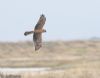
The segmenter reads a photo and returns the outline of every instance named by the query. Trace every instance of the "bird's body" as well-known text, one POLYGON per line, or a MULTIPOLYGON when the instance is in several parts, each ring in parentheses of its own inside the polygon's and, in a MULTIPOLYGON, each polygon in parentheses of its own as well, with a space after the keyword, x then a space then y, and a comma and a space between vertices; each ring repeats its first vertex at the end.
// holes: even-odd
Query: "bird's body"
POLYGON ((30 34, 33 34, 33 40, 35 47, 35 51, 39 49, 41 46, 42 48, 42 33, 47 31, 44 29, 43 28, 44 25, 46 20, 45 16, 42 14, 39 19, 39 20, 36 25, 33 31, 27 31, 23 34, 26 36, 30 34))

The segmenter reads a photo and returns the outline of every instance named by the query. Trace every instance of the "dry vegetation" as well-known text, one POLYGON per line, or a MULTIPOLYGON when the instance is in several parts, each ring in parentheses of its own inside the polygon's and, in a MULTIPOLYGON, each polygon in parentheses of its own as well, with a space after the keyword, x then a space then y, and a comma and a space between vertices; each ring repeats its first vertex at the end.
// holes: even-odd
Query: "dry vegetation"
POLYGON ((39 78, 99 78, 100 76, 100 41, 94 41, 89 40, 85 41, 65 41, 49 42, 45 42, 40 50, 35 52, 34 49, 33 43, 29 42, 31 41, 21 42, 0 42, 0 67, 49 67, 53 70, 42 72, 38 72, 32 73, 34 72, 25 73, 27 72, 22 73, 22 78, 32 78, 30 77, 39 78))

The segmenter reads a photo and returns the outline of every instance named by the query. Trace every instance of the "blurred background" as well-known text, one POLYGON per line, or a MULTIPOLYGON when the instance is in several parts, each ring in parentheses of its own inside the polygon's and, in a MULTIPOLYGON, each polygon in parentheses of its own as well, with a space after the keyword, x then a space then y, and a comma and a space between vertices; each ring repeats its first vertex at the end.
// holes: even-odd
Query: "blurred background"
POLYGON ((11 78, 40 78, 99 78, 100 76, 100 0, 0 0, 0 76, 11 78), (45 15, 47 20, 45 25, 44 27, 47 31, 48 32, 43 34, 43 44, 42 48, 37 51, 34 51, 34 46, 32 40, 32 35, 25 37, 24 34, 25 31, 33 30, 41 14, 45 15), (17 73, 17 77, 15 74, 15 77, 12 75, 7 75, 7 73, 12 74, 9 70, 6 70, 6 68, 13 70, 14 75, 16 71, 17 73), (39 71, 38 72, 33 72, 36 67, 39 71), (20 70, 24 68, 28 69, 22 72, 20 70), (5 68, 6 72, 3 72, 2 68, 5 68), (39 68, 43 68, 43 71, 40 71, 41 69, 39 68), (14 69, 16 69, 21 72, 18 72, 14 69), (49 71, 46 69, 49 68, 49 71), (29 70, 31 69, 32 71, 29 70))
POLYGON ((39 18, 42 13, 46 16, 47 20, 45 26, 46 31, 47 29, 47 33, 43 35, 45 41, 56 40, 67 40, 88 39, 92 37, 96 37, 96 38, 100 37, 100 30, 99 32, 100 26, 100 1, 98 0, 49 0, 27 0, 0 0, 0 37, 0 41, 15 41, 32 40, 31 37, 31 36, 26 37, 22 34, 27 30, 32 30, 36 24, 39 18))

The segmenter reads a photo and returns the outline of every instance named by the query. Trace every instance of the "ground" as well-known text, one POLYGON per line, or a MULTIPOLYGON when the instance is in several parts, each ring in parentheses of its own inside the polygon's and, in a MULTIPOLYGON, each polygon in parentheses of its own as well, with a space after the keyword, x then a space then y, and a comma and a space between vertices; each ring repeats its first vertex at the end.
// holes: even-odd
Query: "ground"
MULTIPOLYGON (((98 40, 78 40, 76 41, 55 41, 43 42, 43 44, 42 48, 38 51, 35 52, 34 50, 34 46, 32 42, 31 41, 19 42, 0 42, 0 67, 4 67, 19 68, 23 68, 28 67, 26 68, 35 67, 49 67, 52 69, 49 71, 41 72, 37 72, 37 73, 33 75, 32 73, 27 73, 30 75, 36 78, 99 78, 100 74, 100 41, 98 40)), ((25 74, 22 76, 25 76, 24 78, 28 78, 26 76, 25 74)))

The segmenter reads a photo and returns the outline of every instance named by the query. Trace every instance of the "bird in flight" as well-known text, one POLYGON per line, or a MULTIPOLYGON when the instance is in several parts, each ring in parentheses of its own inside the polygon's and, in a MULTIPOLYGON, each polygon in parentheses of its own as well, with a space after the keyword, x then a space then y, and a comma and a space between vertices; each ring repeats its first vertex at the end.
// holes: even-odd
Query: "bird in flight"
POLYGON ((42 33, 47 31, 44 29, 43 28, 43 27, 46 21, 46 17, 42 14, 39 19, 34 29, 35 30, 29 31, 27 31, 23 34, 26 36, 30 34, 33 34, 33 40, 35 48, 35 51, 40 49, 42 46, 42 33))

